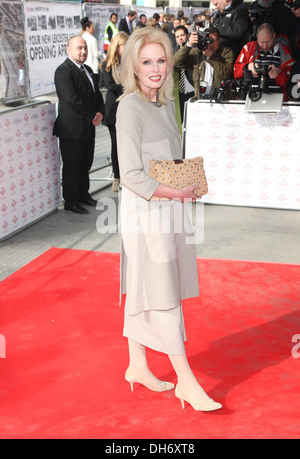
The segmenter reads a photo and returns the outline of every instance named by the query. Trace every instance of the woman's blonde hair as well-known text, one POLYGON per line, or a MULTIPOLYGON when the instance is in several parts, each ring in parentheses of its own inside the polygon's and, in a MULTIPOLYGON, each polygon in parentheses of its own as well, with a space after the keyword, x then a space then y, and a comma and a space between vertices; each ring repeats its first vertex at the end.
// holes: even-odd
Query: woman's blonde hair
POLYGON ((109 73, 113 65, 118 66, 120 63, 120 59, 118 55, 118 47, 126 44, 129 37, 127 33, 126 33, 122 31, 117 34, 118 35, 113 36, 110 43, 105 61, 106 61, 106 69, 109 73))
POLYGON ((120 76, 121 82, 124 88, 124 92, 122 98, 129 94, 139 90, 143 98, 147 100, 145 95, 139 86, 138 80, 135 76, 138 68, 138 59, 141 49, 147 44, 154 43, 162 45, 165 51, 167 66, 167 75, 162 86, 159 90, 159 97, 158 102, 162 104, 166 104, 166 98, 172 100, 174 99, 173 90, 173 54, 170 40, 167 34, 157 28, 145 27, 136 30, 130 35, 122 56, 122 60, 120 68, 120 76))

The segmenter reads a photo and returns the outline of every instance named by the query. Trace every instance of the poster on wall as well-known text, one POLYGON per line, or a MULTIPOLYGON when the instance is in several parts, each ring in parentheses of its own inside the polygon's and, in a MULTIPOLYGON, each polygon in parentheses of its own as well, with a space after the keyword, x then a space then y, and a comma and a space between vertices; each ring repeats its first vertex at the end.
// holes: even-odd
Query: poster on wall
POLYGON ((1 0, 0 5, 0 99, 20 99, 26 97, 27 93, 27 82, 25 76, 25 55, 23 43, 24 41, 24 25, 22 19, 22 5, 20 0, 1 0))
POLYGON ((54 80, 54 75, 55 69, 67 58, 66 49, 68 40, 71 36, 78 35, 81 29, 80 19, 81 19, 81 4, 68 4, 67 9, 65 4, 57 3, 33 2, 26 2, 24 6, 27 58, 29 70, 30 89, 31 97, 47 94, 55 91, 54 80))

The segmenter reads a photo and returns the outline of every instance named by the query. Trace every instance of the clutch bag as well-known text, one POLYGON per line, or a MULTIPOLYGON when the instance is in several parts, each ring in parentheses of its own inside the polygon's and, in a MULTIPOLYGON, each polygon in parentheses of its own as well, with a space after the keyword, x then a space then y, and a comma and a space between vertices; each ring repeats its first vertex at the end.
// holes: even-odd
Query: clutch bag
POLYGON ((172 160, 150 160, 149 176, 163 184, 167 185, 172 188, 181 189, 190 185, 199 187, 199 189, 194 191, 195 195, 200 197, 208 193, 208 186, 204 168, 203 157, 195 157, 197 158, 172 160))

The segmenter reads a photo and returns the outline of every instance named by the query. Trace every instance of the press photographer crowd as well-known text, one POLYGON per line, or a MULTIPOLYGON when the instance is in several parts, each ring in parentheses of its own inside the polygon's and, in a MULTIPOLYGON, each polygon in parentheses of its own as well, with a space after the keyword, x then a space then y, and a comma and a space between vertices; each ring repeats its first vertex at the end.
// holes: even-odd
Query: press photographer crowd
MULTIPOLYGON (((290 100, 300 101, 300 0, 255 0, 248 6, 241 0, 211 0, 215 11, 193 17, 193 22, 189 23, 186 18, 174 20, 171 30, 166 30, 174 42, 174 59, 175 69, 178 73, 178 86, 181 110, 183 110, 184 102, 194 96, 197 99, 209 99, 214 101, 231 100, 245 100, 247 95, 252 101, 259 100, 264 93, 283 93, 285 101, 290 100)), ((164 29, 164 22, 160 26, 164 29)))

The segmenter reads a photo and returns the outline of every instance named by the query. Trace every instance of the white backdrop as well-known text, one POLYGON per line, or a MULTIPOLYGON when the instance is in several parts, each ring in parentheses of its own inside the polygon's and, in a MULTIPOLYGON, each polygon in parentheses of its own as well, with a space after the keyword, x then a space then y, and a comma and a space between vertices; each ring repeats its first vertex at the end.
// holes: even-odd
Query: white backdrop
POLYGON ((0 239, 2 239, 53 211, 61 202, 60 173, 60 162, 56 138, 51 135, 55 118, 55 104, 48 104, 33 108, 29 107, 6 114, 0 115, 0 239))
POLYGON ((205 169, 208 181, 209 191, 208 195, 204 197, 203 201, 208 203, 289 209, 300 209, 300 151, 299 144, 300 106, 290 105, 284 105, 282 111, 277 114, 258 113, 252 114, 244 112, 244 103, 224 104, 211 103, 204 101, 188 102, 186 107, 187 113, 185 128, 185 157, 203 156, 205 169))

